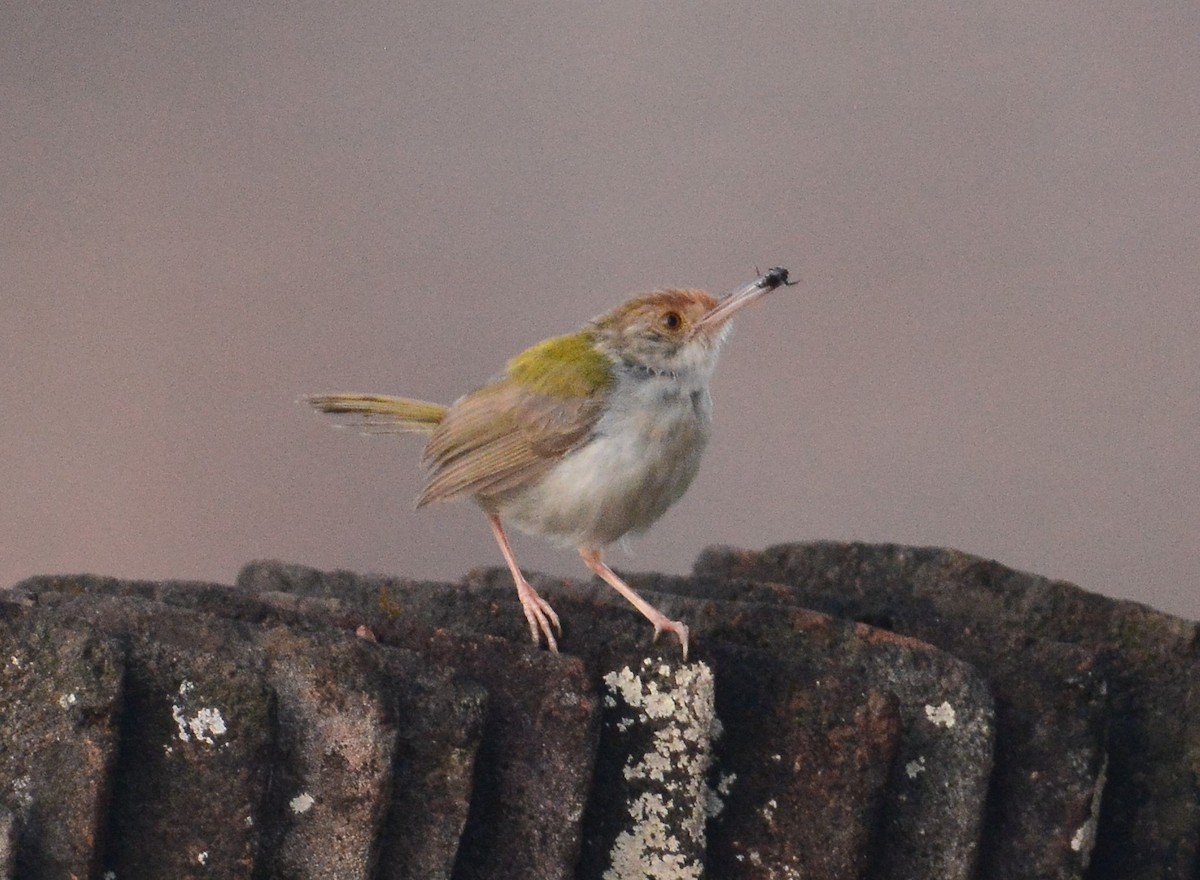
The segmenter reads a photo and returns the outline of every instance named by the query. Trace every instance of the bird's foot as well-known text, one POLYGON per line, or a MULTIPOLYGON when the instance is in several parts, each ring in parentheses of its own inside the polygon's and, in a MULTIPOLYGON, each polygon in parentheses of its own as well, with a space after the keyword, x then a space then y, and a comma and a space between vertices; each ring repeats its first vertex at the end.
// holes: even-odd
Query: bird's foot
POLYGON ((660 614, 657 618, 651 618, 655 630, 653 639, 656 643, 659 636, 664 630, 674 633, 679 640, 682 650, 682 658, 685 663, 688 657, 689 637, 689 628, 681 621, 673 621, 660 614))
POLYGON ((600 549, 583 547, 578 551, 585 564, 604 581, 624 597, 653 624, 655 631, 655 641, 664 629, 675 634, 680 641, 683 661, 687 661, 689 629, 682 621, 672 621, 628 586, 616 573, 603 562, 600 549))
POLYGON ((500 549, 513 577, 524 613, 529 625, 533 642, 539 646, 544 635, 549 651, 557 654, 558 650, 554 630, 561 634, 561 625, 557 615, 547 601, 543 599, 526 580, 516 562, 500 519, 495 513, 488 513, 488 520, 500 549))
POLYGON ((526 618, 529 624, 532 639, 535 645, 539 645, 543 636, 550 651, 557 654, 558 649, 554 631, 561 635, 562 631, 558 616, 548 602, 540 596, 523 577, 517 580, 517 592, 526 618))

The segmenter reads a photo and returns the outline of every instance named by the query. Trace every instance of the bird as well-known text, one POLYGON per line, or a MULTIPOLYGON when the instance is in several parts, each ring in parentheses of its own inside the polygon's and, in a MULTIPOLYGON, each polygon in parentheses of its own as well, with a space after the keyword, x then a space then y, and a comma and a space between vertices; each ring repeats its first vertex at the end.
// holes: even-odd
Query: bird
POLYGON ((534 643, 557 654, 562 628, 556 611, 526 580, 513 554, 504 523, 576 550, 586 566, 627 600, 654 625, 654 641, 665 631, 677 636, 686 663, 690 631, 683 621, 669 619, 628 585, 603 561, 603 549, 629 535, 642 533, 680 499, 695 477, 712 428, 710 381, 734 314, 777 288, 794 285, 787 270, 777 266, 719 298, 701 289, 669 287, 634 296, 575 332, 546 339, 511 358, 501 374, 447 406, 422 400, 378 394, 340 393, 310 395, 304 399, 318 411, 349 418, 367 433, 413 433, 429 435, 421 458, 430 475, 416 501, 417 509, 436 502, 471 498, 483 511, 513 580, 534 643))

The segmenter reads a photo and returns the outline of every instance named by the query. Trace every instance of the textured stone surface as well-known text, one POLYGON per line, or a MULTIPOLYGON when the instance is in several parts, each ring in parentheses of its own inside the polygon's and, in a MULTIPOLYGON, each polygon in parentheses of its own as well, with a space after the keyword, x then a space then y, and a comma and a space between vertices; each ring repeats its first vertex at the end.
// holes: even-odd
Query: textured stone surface
MULTIPOLYGON (((971 877, 975 866, 993 748, 992 703, 984 679, 969 665, 922 642, 802 609, 759 603, 697 601, 651 590, 681 591, 680 579, 646 575, 629 580, 667 614, 690 622, 694 654, 712 664, 717 676, 718 716, 727 728, 744 728, 717 743, 719 772, 744 780, 731 790, 743 798, 714 823, 709 858, 729 877, 769 877, 771 871, 799 870, 807 876, 855 876, 865 870, 875 877, 971 877), (766 810, 776 815, 773 824, 757 823, 758 836, 749 836, 745 817, 766 810), (928 707, 953 706, 955 724, 932 724, 928 707), (805 807, 781 815, 767 803, 783 797, 805 807), (791 747, 808 749, 806 760, 784 763, 779 757, 791 747), (837 748, 820 744, 823 730, 837 729, 837 748), (813 845, 796 845, 815 829, 822 829, 813 845), (810 769, 822 759, 831 762, 815 777, 810 769), (793 718, 797 705, 809 705, 802 720, 793 718), (874 851, 888 854, 869 867, 874 851), (750 862, 746 850, 754 849, 759 864, 750 862)), ((537 583, 569 620, 578 620, 584 653, 601 651, 624 629, 633 643, 646 638, 649 630, 609 588, 596 584, 569 586, 538 578, 537 583), (607 622, 614 615, 625 623, 614 626, 607 622)), ((501 572, 487 574, 502 583, 501 572)))
POLYGON ((475 767, 487 717, 488 693, 478 682, 461 677, 411 651, 385 645, 386 671, 394 693, 398 727, 397 758, 392 784, 391 807, 381 841, 377 880, 451 880, 475 788, 475 767))
MULTIPOLYGON (((326 808, 333 813, 332 821, 321 821, 311 786, 295 785, 275 802, 292 824, 315 818, 292 848, 280 847, 273 870, 279 877, 351 877, 350 868, 381 880, 449 880, 453 872, 473 793, 475 761, 482 737, 487 701, 486 689, 411 651, 324 628, 298 635, 296 627, 343 619, 341 610, 319 600, 291 601, 296 597, 270 593, 239 597, 234 614, 265 620, 291 620, 292 628, 273 625, 261 638, 269 661, 269 679, 278 692, 282 731, 287 735, 293 715, 299 721, 291 738, 306 744, 312 770, 326 780, 326 808), (378 760, 335 760, 347 747, 357 752, 363 742, 376 743, 378 760), (295 671, 293 644, 309 646, 306 667, 295 671), (347 822, 346 813, 357 803, 362 823, 347 822), (299 679, 300 688, 286 682, 292 677, 299 679), (347 691, 358 698, 348 702, 347 691)), ((209 592, 189 590, 186 595, 172 590, 171 601, 208 601, 209 592)))
POLYGON ((453 665, 488 688, 488 709, 475 769, 475 787, 454 873, 455 878, 529 878, 535 880, 571 877, 580 851, 583 814, 591 784, 599 719, 598 700, 578 660, 534 651, 484 636, 471 638, 439 633, 432 635, 422 650, 443 664, 453 665))
MULTIPOLYGON (((896 705, 879 670, 895 665, 887 675, 929 677, 932 665, 916 666, 889 648, 876 647, 865 628, 794 608, 783 614, 771 606, 693 601, 676 595, 648 595, 669 617, 686 619, 693 632, 692 657, 709 665, 713 672, 718 721, 727 734, 716 739, 710 801, 716 819, 709 825, 708 858, 714 876, 725 878, 787 876, 788 870, 809 877, 862 877, 877 846, 888 777, 903 734, 896 705), (730 809, 718 809, 726 798, 732 799, 730 809)), ((536 576, 535 585, 552 601, 563 621, 565 643, 584 658, 594 676, 603 679, 624 668, 638 669, 650 646, 651 627, 614 592, 602 584, 570 584, 536 576)), ((968 762, 990 752, 990 702, 980 682, 963 664, 924 645, 923 653, 936 655, 976 689, 962 695, 963 718, 976 721, 961 728, 963 752, 951 760, 981 792, 986 785, 988 761, 977 767, 968 762), (973 737, 982 737, 983 748, 965 748, 973 737)), ((594 820, 602 810, 622 811, 623 803, 606 803, 602 787, 593 800, 584 865, 595 865, 609 849, 609 836, 594 820)), ((513 591, 504 571, 491 570, 475 573, 468 588, 482 605, 503 603, 513 591)), ((619 740, 606 737, 601 746, 598 774, 631 760, 619 740)), ((651 663, 677 666, 680 659, 676 642, 665 639, 650 652, 651 663)), ((969 807, 977 826, 981 801, 969 807)), ((952 690, 957 686, 952 678, 943 685, 952 690)))
POLYGON ((304 633, 282 627, 271 627, 256 638, 266 660, 266 676, 277 697, 278 735, 269 805, 264 818, 268 828, 271 876, 363 880, 374 876, 378 841, 389 803, 396 744, 396 721, 393 703, 377 657, 378 647, 349 635, 304 633))
POLYGON ((392 808, 382 841, 378 877, 382 880, 449 880, 453 873, 474 792, 474 771, 486 716, 487 692, 474 682, 454 681, 449 689, 442 676, 426 673, 407 679, 416 685, 405 688, 408 697, 401 700, 398 762, 393 785, 392 808))
POLYGON ((246 628, 222 620, 133 599, 69 598, 56 608, 63 613, 85 615, 98 629, 121 638, 127 645, 126 686, 121 723, 121 742, 106 858, 106 868, 120 878, 252 877, 260 852, 263 805, 270 773, 272 745, 276 738, 274 698, 246 628))
POLYGON ((715 663, 724 671, 716 708, 726 730, 717 747, 717 775, 712 784, 721 810, 714 815, 710 836, 709 862, 712 877, 760 880, 777 877, 800 877, 827 880, 864 877, 882 840, 879 834, 887 777, 899 744, 900 720, 893 696, 809 664, 717 642, 712 648, 715 663))
MULTIPOLYGON (((879 652, 878 669, 886 665, 882 654, 851 625, 838 623, 821 614, 808 617, 843 636, 845 658, 838 665, 827 658, 832 638, 814 648, 811 631, 800 637, 795 630, 769 649, 776 654, 804 648, 805 681, 823 683, 811 697, 812 707, 800 722, 779 725, 807 750, 803 761, 794 761, 770 776, 764 789, 743 788, 746 802, 757 797, 765 807, 775 793, 788 802, 805 803, 804 813, 789 812, 751 834, 742 826, 736 835, 715 824, 709 853, 743 847, 741 860, 731 853, 726 861, 744 877, 766 876, 769 870, 821 869, 819 876, 860 876, 868 864, 880 822, 885 786, 900 736, 895 700, 878 688, 863 687, 861 656, 879 652), (787 839, 790 832, 804 827, 814 836, 812 845, 787 839), (834 764, 815 777, 813 767, 826 759, 834 764), (830 846, 829 834, 836 835, 838 846, 830 846)), ((493 633, 513 642, 507 648, 521 656, 548 657, 528 646, 528 631, 505 573, 480 571, 464 586, 425 584, 382 578, 362 578, 343 572, 326 575, 298 567, 257 564, 245 569, 239 583, 264 590, 290 589, 311 596, 336 597, 343 606, 362 608, 362 619, 382 639, 413 639, 438 630, 493 633)), ((564 649, 576 652, 585 663, 592 683, 601 688, 605 677, 628 666, 635 670, 647 655, 652 629, 605 586, 570 586, 540 577, 536 582, 554 601, 564 625, 564 649)), ((597 817, 628 814, 628 806, 619 794, 600 785, 590 805, 583 866, 599 876, 609 869, 616 827, 597 817)), ((768 654, 747 665, 745 648, 738 657, 727 653, 725 663, 713 660, 717 700, 730 693, 730 705, 738 706, 735 695, 746 688, 744 667, 756 670, 764 663, 789 664, 768 654)), ((752 611, 733 607, 701 616, 698 603, 666 596, 672 615, 694 618, 698 635, 752 611)), ((624 750, 628 744, 606 736, 600 748, 598 779, 605 779, 604 767, 622 768, 640 758, 624 750)), ((751 739, 762 752, 727 748, 732 767, 766 760, 770 736, 751 739)), ((649 653, 653 662, 673 668, 679 664, 678 645, 665 641, 649 653)), ((788 720, 797 691, 786 689, 771 711, 788 720)), ((986 779, 987 765, 969 768, 971 778, 986 779)), ((763 607, 757 611, 765 625, 778 616, 763 607)), ((989 707, 985 697, 981 711, 986 740, 989 707)), ((701 659, 709 659, 707 640, 697 643, 701 659)), ((469 825, 465 848, 480 826, 469 825)), ((740 719, 746 728, 755 727, 755 717, 740 719)), ((778 681, 788 680, 781 669, 778 681)))
POLYGON ((989 806, 982 875, 988 878, 1016 878, 1026 876, 1019 867, 1023 863, 1048 878, 1076 878, 1084 875, 1091 861, 1096 831, 1096 813, 1106 788, 1107 684, 1095 652, 1058 642, 1033 641, 998 655, 988 669, 997 693, 998 750, 997 765, 989 806))
POLYGON ((707 781, 713 758, 713 740, 719 735, 712 670, 704 663, 673 665, 645 658, 641 662, 615 669, 604 676, 604 725, 590 813, 588 843, 578 876, 582 880, 694 880, 703 876, 706 847, 705 827, 711 796, 707 781))
POLYGON ((433 665, 415 653, 370 642, 338 629, 354 626, 335 603, 282 594, 248 593, 217 585, 177 581, 151 582, 82 577, 30 579, 18 591, 61 604, 70 596, 122 597, 156 602, 261 624, 246 631, 253 651, 261 656, 264 678, 277 697, 278 738, 272 756, 272 786, 264 811, 265 836, 257 862, 262 877, 309 877, 450 878, 470 803, 475 755, 481 738, 486 692, 480 686, 433 665))
POLYGON ((983 877, 1080 877, 1086 868, 1090 880, 1125 878, 1192 878, 1199 869, 1197 846, 1200 829, 1200 694, 1197 690, 1197 625, 1132 603, 1115 601, 956 551, 877 545, 812 544, 779 546, 755 553, 714 547, 696 562, 697 582, 714 594, 800 603, 849 618, 868 620, 929 641, 974 663, 988 674, 997 697, 999 772, 987 824, 982 869, 983 877), (1092 818, 1099 797, 1099 823, 1092 818))
POLYGON ((653 645, 650 625, 607 586, 531 577, 563 619, 562 657, 534 648, 506 571, 482 571, 453 586, 256 562, 242 571, 239 589, 189 582, 134 582, 84 576, 30 579, 0 601, 0 669, 0 876, 235 877, 526 878, 775 880, 779 878, 1182 878, 1195 880, 1198 800, 1196 625, 949 551, 853 545, 816 545, 705 553, 695 578, 631 577, 653 603, 692 627, 691 663, 683 663, 673 637, 653 645))
POLYGON ((324 573, 296 566, 256 563, 244 569, 238 580, 242 588, 336 600, 347 609, 350 622, 357 612, 380 642, 411 648, 482 683, 489 690, 488 709, 475 769, 476 786, 454 873, 456 880, 471 878, 571 878, 580 853, 583 813, 590 788, 599 726, 599 700, 579 659, 552 655, 517 642, 475 634, 488 628, 470 627, 469 610, 494 620, 497 612, 460 589, 444 585, 357 576, 344 572, 324 573), (448 622, 457 632, 442 628, 448 622))
MULTIPOLYGON (((786 664, 802 659, 812 679, 827 686, 835 679, 844 687, 871 687, 878 696, 894 695, 900 720, 899 742, 884 795, 882 835, 877 848, 887 854, 871 869, 871 876, 895 879, 936 877, 948 880, 973 877, 978 860, 983 810, 993 764, 994 726, 992 699, 986 681, 975 668, 927 643, 884 630, 834 619, 824 614, 793 607, 780 612, 771 586, 756 586, 757 598, 771 600, 763 603, 730 602, 706 603, 692 630, 698 639, 714 638, 770 651, 786 664)), ((713 593, 691 579, 648 575, 630 577, 629 582, 667 608, 674 600, 661 594, 713 593)))
POLYGON ((121 697, 123 658, 120 646, 82 622, 63 620, 41 609, 0 602, 0 781, 0 799, 6 820, 0 830, 1 861, 15 877, 92 876, 98 867, 96 843, 103 836, 117 747, 116 721, 121 697))
POLYGON ((15 815, 4 807, 0 807, 0 880, 13 880, 16 874, 17 824, 15 815))

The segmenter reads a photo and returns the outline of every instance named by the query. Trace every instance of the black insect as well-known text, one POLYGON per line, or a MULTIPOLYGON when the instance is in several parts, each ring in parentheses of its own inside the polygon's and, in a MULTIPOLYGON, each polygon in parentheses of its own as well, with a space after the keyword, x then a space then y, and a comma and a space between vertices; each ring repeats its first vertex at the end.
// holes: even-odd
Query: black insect
POLYGON ((788 281, 789 273, 787 269, 780 267, 776 267, 770 269, 759 278, 758 285, 765 288, 774 289, 780 286, 793 286, 799 282, 788 281))

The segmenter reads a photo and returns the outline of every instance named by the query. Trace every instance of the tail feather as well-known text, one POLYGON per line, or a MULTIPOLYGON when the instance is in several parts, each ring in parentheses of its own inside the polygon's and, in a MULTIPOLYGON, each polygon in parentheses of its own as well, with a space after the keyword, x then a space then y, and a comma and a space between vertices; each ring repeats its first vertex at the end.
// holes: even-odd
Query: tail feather
POLYGON ((347 426, 358 427, 366 433, 431 433, 442 420, 447 410, 445 406, 430 402, 383 395, 347 393, 306 396, 303 400, 320 412, 351 416, 347 426))

